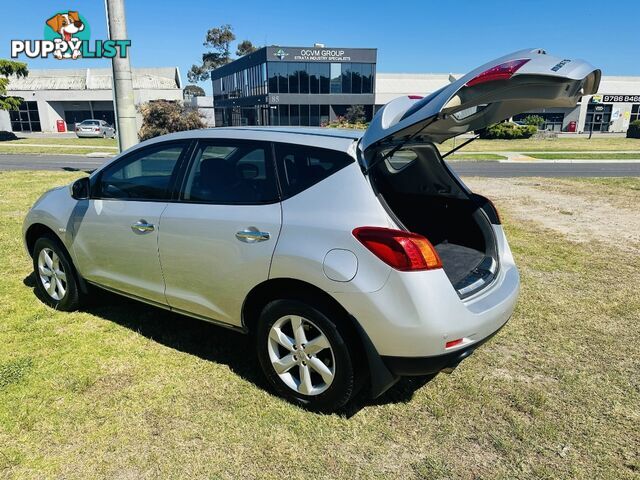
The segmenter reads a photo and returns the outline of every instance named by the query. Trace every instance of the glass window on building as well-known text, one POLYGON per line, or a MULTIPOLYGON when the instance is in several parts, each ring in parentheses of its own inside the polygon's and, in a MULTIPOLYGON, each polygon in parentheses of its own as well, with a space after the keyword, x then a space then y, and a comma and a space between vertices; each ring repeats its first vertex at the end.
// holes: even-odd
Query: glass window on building
MULTIPOLYGON (((352 72, 352 68, 351 63, 343 63, 341 66, 342 89, 342 93, 352 93, 352 72)), ((360 93, 358 92, 353 92, 354 93, 360 93)))
POLYGON ((351 93, 358 94, 362 93, 362 76, 361 72, 364 65, 365 64, 351 63, 352 81, 352 86, 351 93))
POLYGON ((342 93, 342 65, 338 63, 331 63, 330 70, 330 93, 334 94, 335 93, 342 93))
POLYGON ((360 64, 360 71, 362 82, 362 94, 369 94, 373 93, 373 64, 360 64))
POLYGON ((18 110, 13 110, 9 111, 12 130, 15 132, 41 132, 41 127, 39 113, 37 107, 37 102, 33 101, 22 101, 18 110))
POLYGON ((308 105, 300 105, 300 125, 303 126, 309 126, 310 124, 310 106, 308 105))
POLYGON ((289 93, 300 93, 299 80, 300 71, 304 68, 304 64, 296 63, 288 63, 289 93))
POLYGON ((289 113, 289 105, 279 105, 279 125, 284 126, 289 126, 290 124, 289 113))
POLYGON ((588 132, 592 131, 597 132, 608 132, 611 122, 612 104, 590 103, 587 108, 587 114, 585 120, 584 131, 588 132))
POLYGON ((299 105, 291 105, 289 106, 290 116, 289 114, 290 122, 290 126, 299 126, 300 124, 300 116, 299 114, 300 110, 299 105))
POLYGON ((321 64, 313 63, 308 64, 309 88, 309 93, 314 94, 320 94, 320 68, 321 64))
POLYGON ((330 92, 331 64, 327 63, 322 64, 318 64, 319 68, 320 80, 320 94, 329 94, 330 92))
POLYGON ((320 125, 325 125, 329 123, 330 117, 330 109, 329 105, 320 105, 320 125))
POLYGON ((310 85, 308 68, 308 64, 301 64, 303 68, 300 69, 299 74, 299 93, 304 94, 308 94, 310 90, 310 85))
POLYGON ((640 120, 640 104, 635 104, 633 105, 632 106, 630 120, 632 122, 638 120, 640 120))
POLYGON ((310 115, 309 124, 312 126, 319 126, 321 125, 320 120, 320 105, 310 105, 309 109, 310 115))

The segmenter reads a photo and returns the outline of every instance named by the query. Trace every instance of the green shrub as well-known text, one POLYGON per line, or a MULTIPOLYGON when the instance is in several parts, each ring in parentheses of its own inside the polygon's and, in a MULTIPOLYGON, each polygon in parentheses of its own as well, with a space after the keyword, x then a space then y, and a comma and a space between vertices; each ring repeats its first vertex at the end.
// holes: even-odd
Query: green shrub
POLYGON ((0 141, 9 141, 18 139, 18 137, 12 132, 4 131, 0 131, 0 141))
POLYGON ((181 102, 162 100, 152 101, 141 105, 137 108, 142 113, 143 121, 142 126, 139 132, 139 136, 141 141, 156 137, 165 134, 189 130, 201 129, 207 127, 202 118, 197 110, 186 106, 181 102))
POLYGON ((489 126, 485 129, 479 131, 480 138, 485 139, 523 139, 528 138, 537 132, 537 126, 533 125, 526 125, 522 126, 512 123, 504 122, 502 123, 494 124, 489 126))
POLYGON ((531 125, 535 126, 539 128, 541 126, 545 123, 545 119, 542 117, 538 115, 530 115, 524 118, 524 124, 527 125, 531 125))
POLYGON ((352 129, 365 130, 369 127, 369 123, 360 122, 354 123, 350 122, 343 116, 338 116, 335 120, 328 123, 323 123, 321 126, 329 128, 343 128, 352 129))
POLYGON ((636 120, 632 122, 631 122, 627 131, 627 133, 626 137, 629 138, 640 138, 640 120, 636 120))

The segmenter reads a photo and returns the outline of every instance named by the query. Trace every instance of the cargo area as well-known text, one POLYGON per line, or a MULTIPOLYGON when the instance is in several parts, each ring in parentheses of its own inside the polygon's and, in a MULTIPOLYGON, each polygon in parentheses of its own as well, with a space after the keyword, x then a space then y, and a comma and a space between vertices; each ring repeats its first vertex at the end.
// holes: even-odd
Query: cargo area
POLYGON ((461 297, 469 296, 486 286, 497 272, 498 262, 496 243, 490 217, 487 213, 486 199, 468 192, 447 167, 435 146, 428 144, 407 145, 382 161, 389 151, 380 150, 377 164, 370 170, 371 182, 380 201, 399 225, 409 231, 423 235, 433 244, 442 261, 444 271, 461 297))

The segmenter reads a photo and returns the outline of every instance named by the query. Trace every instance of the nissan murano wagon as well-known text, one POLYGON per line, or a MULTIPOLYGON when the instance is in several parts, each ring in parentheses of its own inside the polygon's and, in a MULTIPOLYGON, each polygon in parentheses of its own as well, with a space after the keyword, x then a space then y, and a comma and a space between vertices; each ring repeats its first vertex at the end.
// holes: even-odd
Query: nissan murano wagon
POLYGON ((401 97, 381 108, 366 131, 280 127, 221 128, 170 134, 138 144, 87 177, 43 194, 24 221, 24 241, 33 261, 38 293, 53 309, 76 310, 93 285, 167 309, 253 335, 261 368, 275 391, 291 401, 317 410, 336 410, 364 388, 375 398, 401 377, 450 371, 505 324, 514 310, 519 288, 519 275, 496 210, 489 200, 471 192, 447 165, 435 144, 534 108, 574 106, 582 96, 597 92, 601 72, 584 61, 553 57, 540 50, 523 50, 492 61, 425 97, 401 97))

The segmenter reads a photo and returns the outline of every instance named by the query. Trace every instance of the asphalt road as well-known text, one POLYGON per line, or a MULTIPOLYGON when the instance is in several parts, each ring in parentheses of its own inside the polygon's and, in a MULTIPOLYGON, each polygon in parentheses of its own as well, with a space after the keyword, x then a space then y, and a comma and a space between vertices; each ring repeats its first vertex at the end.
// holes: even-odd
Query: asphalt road
MULTIPOLYGON (((449 163, 460 176, 515 177, 605 177, 640 176, 640 162, 617 163, 592 161, 580 163, 505 163, 488 161, 453 161, 449 163)), ((0 170, 93 170, 109 160, 105 158, 90 158, 83 156, 59 155, 8 154, 0 156, 0 170)))

